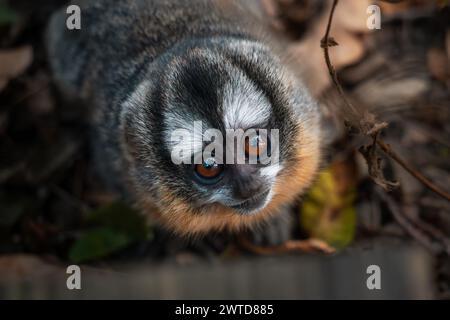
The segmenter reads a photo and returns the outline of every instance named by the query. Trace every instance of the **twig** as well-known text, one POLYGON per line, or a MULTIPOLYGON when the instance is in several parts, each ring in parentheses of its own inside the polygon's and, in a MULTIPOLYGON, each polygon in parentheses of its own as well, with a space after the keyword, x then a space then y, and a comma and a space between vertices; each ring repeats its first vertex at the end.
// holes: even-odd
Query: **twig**
POLYGON ((330 13, 326 30, 325 35, 321 41, 321 46, 324 50, 325 60, 331 77, 333 82, 337 89, 341 97, 354 114, 358 114, 357 109, 353 105, 347 98, 342 87, 339 82, 336 71, 331 61, 329 53, 329 47, 332 46, 338 45, 334 39, 330 38, 330 34, 332 22, 334 15, 335 10, 339 1, 340 0, 334 0, 330 13))
POLYGON ((439 254, 443 252, 442 244, 439 245, 439 247, 434 244, 432 240, 425 233, 412 223, 408 219, 401 211, 393 199, 385 192, 378 192, 379 195, 389 208, 394 218, 401 227, 412 237, 420 243, 429 250, 435 254, 439 254))
MULTIPOLYGON (((331 60, 329 53, 329 47, 332 46, 337 45, 336 41, 332 38, 330 36, 331 27, 335 11, 339 0, 334 0, 331 9, 325 34, 321 42, 321 46, 324 50, 324 57, 332 80, 339 94, 346 105, 354 115, 359 116, 360 121, 358 130, 365 135, 370 136, 376 144, 380 147, 383 152, 394 160, 408 172, 428 188, 450 202, 450 194, 441 189, 420 173, 407 164, 391 147, 378 138, 378 133, 388 125, 385 122, 377 123, 375 115, 368 113, 363 116, 347 98, 343 89, 337 77, 337 74, 331 60)), ((380 180, 381 174, 377 173, 376 179, 377 184, 380 180)), ((389 182, 384 182, 381 184, 389 185, 389 182)), ((375 159, 372 163, 378 163, 377 159, 375 159)), ((375 172, 377 168, 371 171, 375 172)), ((375 150, 374 149, 372 153, 373 155, 375 150)))
POLYGON ((51 83, 51 81, 50 80, 46 80, 43 84, 34 90, 30 92, 25 93, 22 97, 20 97, 11 104, 6 107, 8 108, 12 108, 25 101, 31 98, 45 90, 50 87, 51 83))
POLYGON ((364 157, 367 163, 368 167, 369 174, 373 181, 387 191, 391 191, 399 186, 399 182, 393 182, 389 181, 384 177, 381 162, 382 164, 382 159, 377 156, 376 149, 378 139, 379 131, 372 136, 373 140, 373 143, 367 146, 363 146, 358 150, 364 157))
POLYGON ((296 240, 289 240, 280 245, 276 246, 271 246, 267 247, 259 246, 254 244, 246 238, 241 238, 240 243, 245 249, 253 253, 260 255, 269 255, 299 252, 311 253, 316 252, 327 254, 332 254, 336 252, 336 250, 323 241, 318 239, 296 240))
POLYGON ((423 231, 427 233, 431 236, 433 237, 443 245, 444 249, 448 256, 450 256, 450 240, 441 230, 430 224, 420 219, 410 219, 413 224, 414 224, 423 231))
POLYGON ((450 202, 450 194, 442 190, 427 178, 419 172, 407 164, 389 145, 382 141, 383 140, 378 139, 377 144, 385 154, 389 156, 393 159, 408 172, 428 188, 450 202))
POLYGON ((80 210, 84 214, 92 210, 92 208, 81 200, 80 200, 74 196, 64 190, 58 186, 54 184, 50 184, 50 190, 63 200, 70 204, 74 207, 80 210))

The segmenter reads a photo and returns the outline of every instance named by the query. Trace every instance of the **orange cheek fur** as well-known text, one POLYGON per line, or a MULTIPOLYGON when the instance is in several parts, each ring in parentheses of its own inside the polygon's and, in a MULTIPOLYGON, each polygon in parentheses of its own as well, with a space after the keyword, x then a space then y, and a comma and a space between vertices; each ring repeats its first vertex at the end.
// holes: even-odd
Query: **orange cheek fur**
POLYGON ((208 207, 208 211, 203 213, 194 213, 189 204, 182 201, 172 194, 170 190, 162 186, 160 188, 161 194, 165 195, 160 201, 157 209, 155 202, 142 195, 138 196, 138 205, 145 214, 155 218, 166 227, 178 234, 188 236, 193 236, 206 233, 212 231, 237 231, 256 226, 272 216, 276 215, 281 206, 291 202, 309 186, 315 177, 319 167, 320 159, 319 137, 301 135, 298 140, 297 154, 296 155, 298 165, 283 169, 276 179, 273 191, 274 191, 273 197, 270 203, 263 209, 254 215, 246 216, 236 213, 232 209, 219 205, 212 205, 208 207))

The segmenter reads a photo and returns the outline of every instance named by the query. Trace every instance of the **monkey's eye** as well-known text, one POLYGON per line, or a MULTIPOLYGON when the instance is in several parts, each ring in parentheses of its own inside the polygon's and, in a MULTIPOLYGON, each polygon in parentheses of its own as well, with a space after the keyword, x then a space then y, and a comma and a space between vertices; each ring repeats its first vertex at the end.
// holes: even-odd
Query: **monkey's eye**
POLYGON ((253 157, 258 158, 267 150, 269 142, 268 143, 268 138, 258 134, 245 139, 245 151, 246 155, 248 158, 253 157))
POLYGON ((214 158, 209 158, 204 160, 202 164, 199 164, 195 165, 195 172, 198 178, 200 178, 201 182, 208 183, 213 183, 217 181, 223 171, 223 165, 218 164, 214 158))

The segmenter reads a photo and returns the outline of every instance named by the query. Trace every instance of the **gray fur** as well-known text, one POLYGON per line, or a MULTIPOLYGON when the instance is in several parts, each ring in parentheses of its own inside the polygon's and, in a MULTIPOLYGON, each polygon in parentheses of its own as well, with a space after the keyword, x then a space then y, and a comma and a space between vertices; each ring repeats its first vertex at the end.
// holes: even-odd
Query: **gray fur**
POLYGON ((82 30, 67 30, 65 26, 66 13, 62 11, 53 17, 48 30, 48 53, 56 81, 65 92, 79 96, 92 104, 92 143, 95 160, 101 174, 110 186, 133 197, 137 192, 146 193, 161 206, 161 185, 173 191, 177 196, 203 212, 204 206, 216 201, 226 205, 239 204, 245 197, 269 191, 278 171, 295 164, 293 140, 302 130, 312 130, 319 140, 318 115, 317 108, 301 84, 287 74, 280 59, 268 43, 268 36, 258 28, 258 21, 231 1, 215 0, 98 0, 73 2, 82 8, 82 30), (187 169, 174 166, 170 162, 167 132, 200 119, 214 128, 221 130, 247 123, 250 127, 261 118, 261 125, 280 129, 280 166, 251 171, 246 177, 238 181, 232 177, 217 186, 201 186, 194 183, 187 169), (229 113, 235 109, 235 118, 229 113), (251 193, 244 197, 242 193, 251 193))

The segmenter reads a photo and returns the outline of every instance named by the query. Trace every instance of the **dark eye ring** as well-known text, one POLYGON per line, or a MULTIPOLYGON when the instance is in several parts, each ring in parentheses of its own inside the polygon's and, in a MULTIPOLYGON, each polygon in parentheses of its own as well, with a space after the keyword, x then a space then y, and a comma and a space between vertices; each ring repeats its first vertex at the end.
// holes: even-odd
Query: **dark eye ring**
POLYGON ((223 165, 217 163, 214 158, 209 158, 204 160, 202 164, 196 164, 194 168, 195 175, 200 182, 204 184, 212 184, 217 182, 221 177, 224 169, 223 165))

